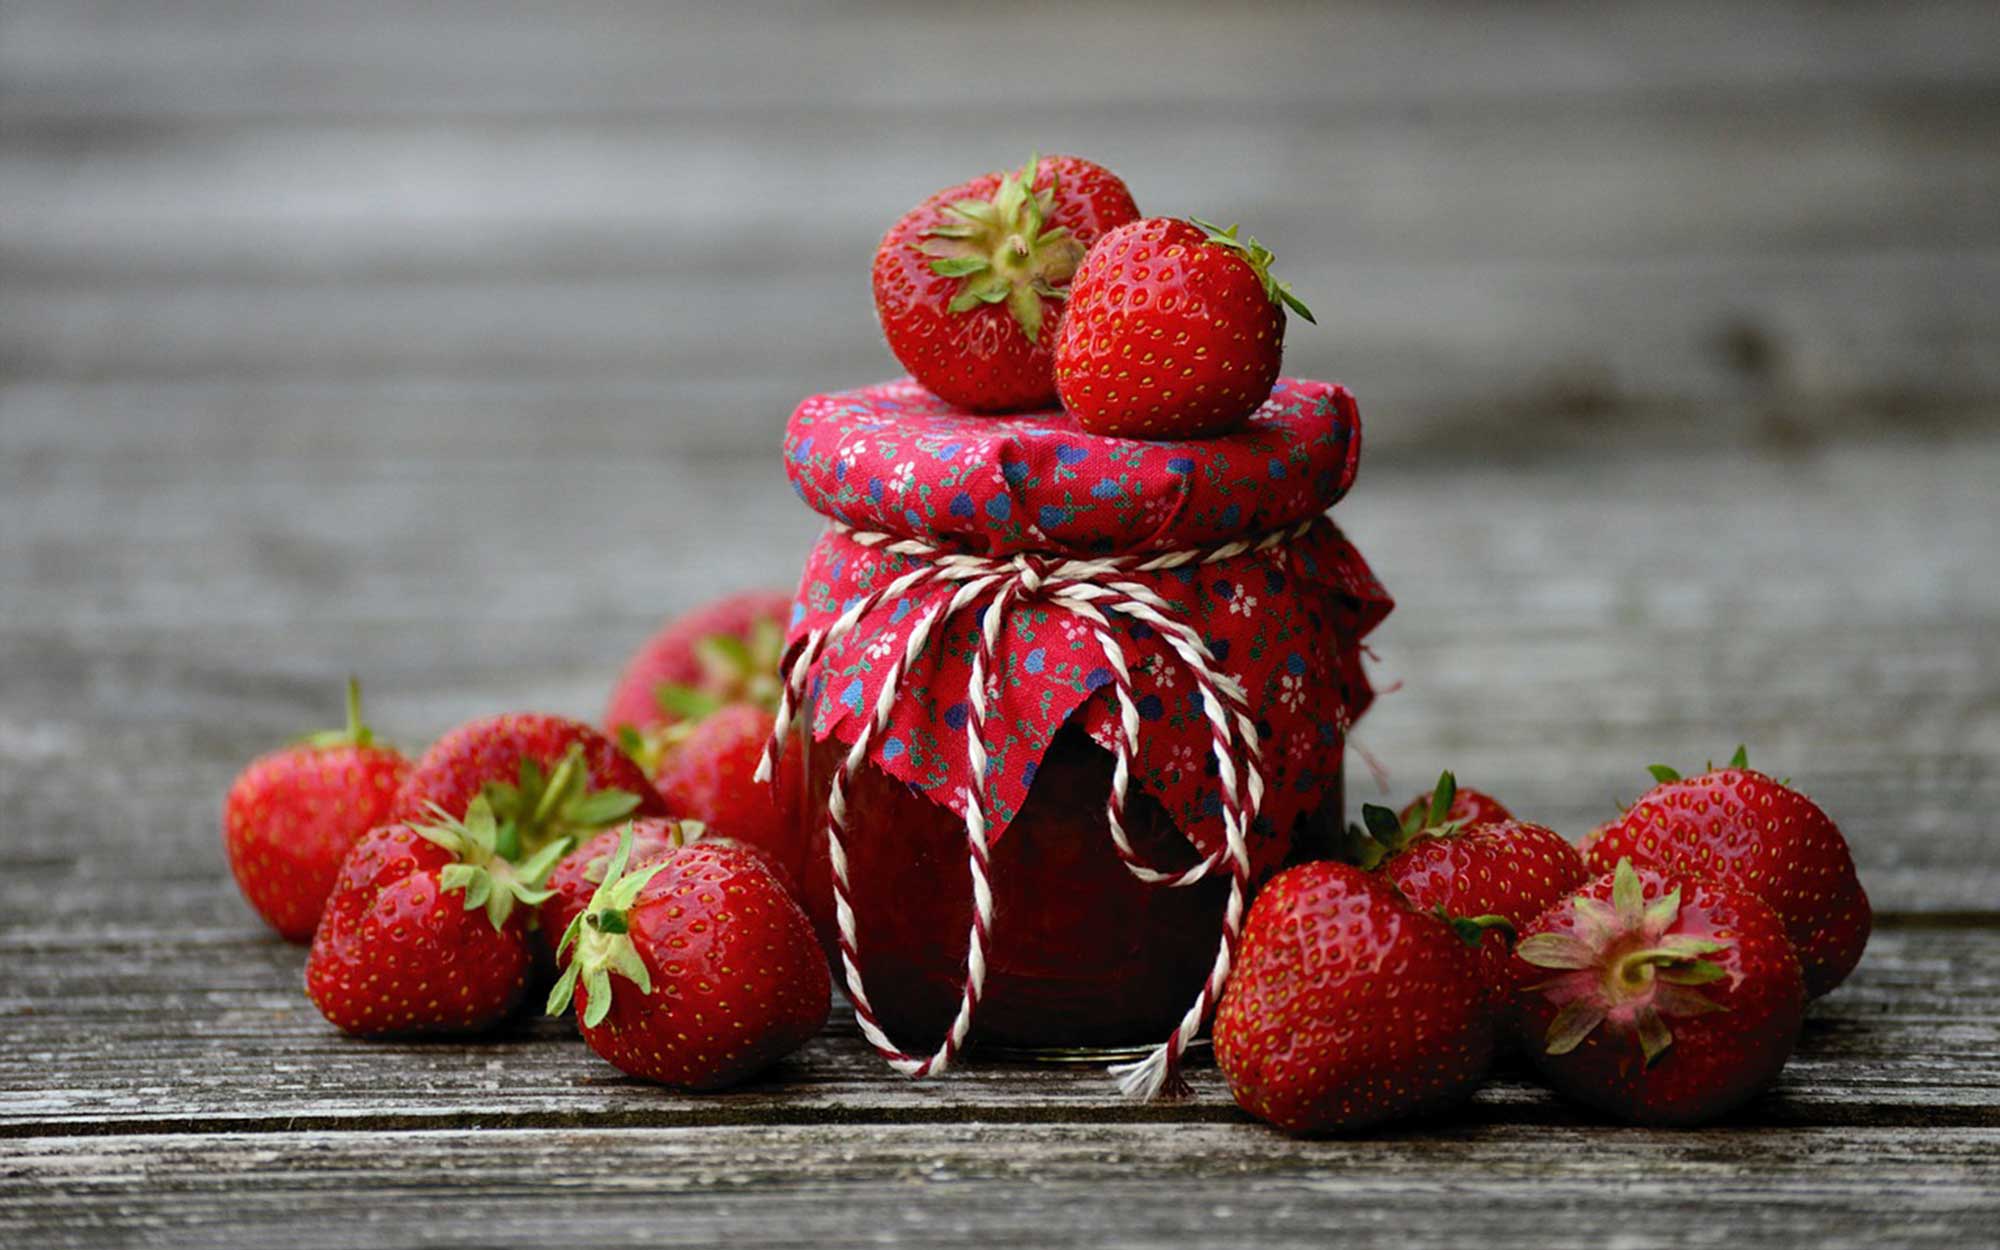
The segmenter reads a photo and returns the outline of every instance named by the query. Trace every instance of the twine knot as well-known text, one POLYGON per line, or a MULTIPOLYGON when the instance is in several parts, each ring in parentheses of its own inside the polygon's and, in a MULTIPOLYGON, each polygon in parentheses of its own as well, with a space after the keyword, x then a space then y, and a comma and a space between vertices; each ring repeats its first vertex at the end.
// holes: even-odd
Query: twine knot
POLYGON ((1053 566, 1049 560, 1035 553, 1023 552, 1012 557, 1010 563, 1019 588, 1018 597, 1025 598, 1039 597, 1053 566))

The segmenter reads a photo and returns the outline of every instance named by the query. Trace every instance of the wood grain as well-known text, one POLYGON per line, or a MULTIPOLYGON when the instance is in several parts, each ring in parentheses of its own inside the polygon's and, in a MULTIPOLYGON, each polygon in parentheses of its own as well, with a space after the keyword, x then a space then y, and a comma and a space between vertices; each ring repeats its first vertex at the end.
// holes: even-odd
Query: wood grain
MULTIPOLYGON (((9 1026, 0 1058, 0 1137, 137 1132, 452 1127, 779 1125, 832 1123, 1133 1121, 1245 1123, 1212 1067, 1194 1071, 1195 1099, 1138 1106, 1122 1102, 1100 1068, 1051 1069, 982 1061, 934 1082, 897 1079, 862 1042, 844 1012, 817 1041, 758 1083, 718 1095, 680 1096, 623 1076, 588 1052, 567 1022, 535 1019, 486 1041, 363 1042, 344 1037, 321 1020, 300 989, 303 952, 261 935, 247 919, 231 928, 102 928, 84 945, 52 935, 16 934, 0 942, 9 970, 0 998, 9 1026)), ((1802 1045, 1775 1093, 1738 1118, 1745 1125, 2000 1128, 2000 947, 1986 930, 1925 928, 1882 932, 1853 980, 1816 1006, 1802 1045)), ((1589 1124, 1590 1117, 1558 1103, 1519 1071, 1509 1069, 1452 1123, 1589 1124)))
POLYGON ((1949 1246, 1976 1243, 2000 1214, 1993 1129, 1779 1129, 1661 1133, 1582 1126, 1459 1126, 1335 1141, 1293 1142, 1244 1124, 974 1123, 351 1133, 326 1131, 7 1141, 0 1157, 0 1233, 34 1234, 42 1245, 365 1245, 852 1246, 967 1244, 1035 1248, 1056 1242, 1107 1247, 1351 1245, 1373 1247, 1599 1245, 1664 1248, 1709 1239, 1739 1247, 1949 1246))
POLYGON ((300 6, 101 9, 11 5, 0 59, 0 369, 30 379, 324 384, 357 380, 654 391, 709 444, 745 453, 765 445, 728 402, 684 402, 764 376, 759 405, 885 372, 860 273, 881 228, 952 169, 1011 161, 1033 146, 1082 149, 1122 169, 1151 210, 1235 216, 1263 233, 1323 321, 1291 336, 1294 370, 1341 379, 1437 442, 1503 426, 1700 427, 1709 438, 1745 422, 1841 434, 1889 421, 1989 425, 2000 390, 2000 323, 1993 314, 2000 201, 1994 12, 1987 6, 1501 9, 1289 6, 1222 18, 1190 5, 1152 19, 1174 29, 1152 64, 1115 55, 1129 8, 1045 13, 1063 39, 976 30, 968 13, 898 5, 732 19, 724 9, 598 4, 557 24, 521 8, 475 18, 473 6, 334 17, 300 6), (1035 42, 1030 92, 965 81, 923 46, 1035 42), (876 82, 846 72, 856 57, 907 47, 876 82))
POLYGON ((24 117, 197 119, 308 115, 452 119, 766 109, 790 120, 830 104, 895 112, 949 102, 965 113, 1030 107, 1078 120, 1107 109, 1268 107, 1326 97, 1350 106, 1459 97, 1670 95, 1988 83, 1997 63, 1992 6, 1966 0, 1874 6, 1581 3, 1497 7, 1464 0, 1444 5, 1278 3, 1225 13, 1194 3, 1020 4, 1018 23, 982 24, 964 8, 906 3, 741 6, 721 0, 655 6, 639 0, 589 0, 555 12, 517 0, 431 4, 418 13, 388 0, 325 9, 295 1, 244 8, 218 0, 160 8, 22 0, 10 6, 0 70, 8 111, 24 117), (1172 36, 1153 40, 1154 62, 1114 58, 1141 13, 1172 36), (1019 76, 967 74, 950 55, 975 30, 991 63, 1013 66, 1019 76))

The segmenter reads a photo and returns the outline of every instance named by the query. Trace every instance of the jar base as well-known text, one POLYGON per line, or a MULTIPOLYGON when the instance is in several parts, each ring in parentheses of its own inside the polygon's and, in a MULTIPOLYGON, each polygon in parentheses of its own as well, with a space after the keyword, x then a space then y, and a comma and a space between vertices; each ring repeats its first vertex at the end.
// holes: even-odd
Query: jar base
MULTIPOLYGON (((1143 1060, 1156 1048, 1157 1042, 1143 1044, 1070 1047, 1046 1047, 999 1044, 975 1044, 971 1053, 972 1059, 1062 1067, 1093 1067, 1143 1060)), ((1209 1038, 1200 1037, 1186 1049, 1189 1058, 1205 1054, 1210 1048, 1209 1038)))

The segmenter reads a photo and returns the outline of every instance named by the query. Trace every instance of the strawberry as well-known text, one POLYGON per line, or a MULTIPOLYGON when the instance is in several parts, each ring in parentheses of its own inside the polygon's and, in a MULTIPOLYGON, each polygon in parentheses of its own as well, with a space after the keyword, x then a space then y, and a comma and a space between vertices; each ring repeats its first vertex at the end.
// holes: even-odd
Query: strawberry
POLYGON ((1087 431, 1108 436, 1154 439, 1205 438, 1234 432, 1267 399, 1279 374, 1288 307, 1311 322, 1311 312, 1269 272, 1273 255, 1255 240, 1238 240, 1235 226, 1222 230, 1205 222, 1153 217, 1107 232, 1077 269, 1055 349, 1056 379, 1064 405, 1087 431))
POLYGON ((781 877, 795 880, 804 865, 795 815, 798 788, 797 763, 790 763, 777 785, 769 787, 754 782, 756 766, 773 727, 789 597, 775 592, 746 592, 717 601, 669 623, 632 658, 612 697, 605 724, 651 775, 670 812, 703 822, 715 835, 731 837, 765 848, 782 868, 781 877))
POLYGON ((231 869, 246 900, 284 939, 301 944, 310 940, 344 857, 364 832, 385 821, 410 765, 398 750, 375 741, 371 730, 360 720, 360 684, 350 678, 347 688, 347 724, 344 730, 313 734, 298 744, 257 758, 234 780, 224 802, 222 834, 231 869))
POLYGON ((711 1090, 739 1082, 795 1050, 824 1027, 830 1008, 830 979, 804 912, 757 857, 741 848, 695 844, 638 870, 629 869, 634 838, 627 832, 606 868, 604 882, 565 932, 558 951, 570 953, 568 966, 549 996, 548 1012, 555 1016, 574 1003, 585 1039, 598 1054, 628 1074, 691 1090, 711 1090))
POLYGON ((1802 1025, 1806 996, 1801 968, 1780 917, 1757 894, 1712 880, 1674 875, 1621 858, 1614 869, 1527 925, 1514 954, 1515 1003, 1522 1044, 1553 1088, 1581 1103, 1639 1123, 1685 1125, 1712 1119, 1747 1101, 1772 1084, 1792 1051, 1802 1025))
POLYGON ((1249 914, 1239 956, 1216 1017, 1213 1034, 1216 1059, 1241 1107, 1291 1133, 1360 1128, 1441 1108, 1470 1093, 1490 1062, 1495 1037, 1474 953, 1444 922, 1412 908, 1385 880, 1351 865, 1319 861, 1287 869, 1264 886, 1249 914))
POLYGON ((1532 823, 1508 820, 1460 828, 1449 825, 1415 841, 1383 862, 1378 871, 1416 908, 1445 918, 1479 950, 1482 978, 1495 1005, 1503 1003, 1511 990, 1509 959, 1515 935, 1544 911, 1583 885, 1590 875, 1578 850, 1553 830, 1532 823))
POLYGON ((1872 928, 1872 912, 1843 835, 1829 817, 1805 795, 1747 766, 1747 753, 1740 746, 1729 766, 1684 779, 1665 766, 1653 766, 1657 784, 1619 818, 1593 832, 1584 841, 1584 857, 1594 872, 1605 872, 1626 856, 1679 873, 1693 873, 1758 894, 1783 918, 1803 966, 1808 995, 1819 998, 1840 984, 1858 963, 1872 928))
POLYGON ((605 733, 635 749, 643 744, 638 737, 683 721, 698 720, 730 704, 742 702, 775 709, 779 691, 778 667, 793 601, 784 592, 758 590, 729 595, 668 621, 631 656, 613 692, 604 719, 605 733))
POLYGON ((711 847, 725 846, 737 848, 757 858, 791 892, 793 887, 781 865, 761 847, 712 833, 700 821, 648 818, 630 821, 624 829, 607 829, 562 857, 546 882, 552 895, 538 907, 537 927, 550 968, 557 967, 556 948, 571 922, 586 909, 591 897, 604 880, 607 867, 626 829, 631 830, 634 840, 627 867, 634 870, 647 867, 696 842, 711 847))
POLYGON ((1457 785, 1454 775, 1448 771, 1440 775, 1439 785, 1446 796, 1444 810, 1438 811, 1439 789, 1414 797, 1398 814, 1399 824, 1406 829, 1417 829, 1451 823, 1464 827, 1490 822, 1513 820, 1515 815, 1496 798, 1480 790, 1457 785))
POLYGON ((1513 820, 1512 813, 1491 796, 1477 790, 1458 787, 1453 772, 1445 770, 1430 793, 1415 797, 1398 813, 1376 804, 1362 804, 1363 823, 1346 827, 1343 841, 1332 850, 1332 857, 1371 869, 1428 835, 1453 833, 1477 824, 1513 820))
POLYGON ((484 798, 473 799, 462 821, 435 812, 430 823, 397 823, 376 828, 360 839, 344 862, 311 946, 305 977, 308 995, 327 1019, 346 1032, 365 1036, 478 1032, 508 1016, 524 992, 532 961, 526 927, 533 908, 549 896, 540 885, 568 843, 552 842, 526 863, 516 864, 509 855, 520 849, 512 828, 501 824, 484 798))
POLYGON ((781 758, 778 777, 769 786, 755 781, 755 773, 775 722, 770 711, 748 704, 732 704, 693 726, 663 761, 655 783, 671 812, 702 822, 712 834, 758 847, 767 854, 789 889, 805 871, 809 856, 807 836, 798 812, 801 790, 799 751, 789 751, 781 758))
POLYGON ((550 874, 547 884, 551 896, 538 906, 537 928, 552 968, 556 966, 555 949, 573 920, 586 909, 593 894, 604 883, 606 870, 621 841, 629 833, 633 841, 627 863, 634 870, 660 862, 702 835, 700 823, 659 817, 630 821, 623 827, 603 830, 564 856, 550 874))
POLYGON ((1138 219, 1137 209, 1125 184, 1105 168, 1073 156, 1032 159, 1017 173, 990 173, 930 196, 892 226, 875 252, 873 283, 878 318, 892 352, 917 382, 952 404, 977 412, 1023 411, 1053 407, 1057 397, 1052 357, 1066 289, 1086 251, 1107 231, 1138 219))
POLYGON ((640 767, 613 742, 584 723, 539 713, 512 713, 469 722, 442 736, 418 761, 402 786, 393 811, 397 820, 422 820, 438 809, 453 817, 464 815, 475 798, 484 797, 501 823, 513 829, 526 855, 565 837, 582 837, 631 816, 665 816, 665 805, 640 767))

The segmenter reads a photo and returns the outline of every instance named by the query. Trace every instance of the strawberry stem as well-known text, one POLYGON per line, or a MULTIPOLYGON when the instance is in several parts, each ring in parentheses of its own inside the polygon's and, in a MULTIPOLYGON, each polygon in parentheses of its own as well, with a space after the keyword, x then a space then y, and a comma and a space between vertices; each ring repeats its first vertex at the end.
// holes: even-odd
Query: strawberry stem
POLYGON ((1208 235, 1206 242, 1234 252, 1248 263, 1259 279, 1267 296, 1273 302, 1293 311, 1310 323, 1317 324, 1314 315, 1288 285, 1277 280, 1270 270, 1276 256, 1253 237, 1238 239, 1238 225, 1233 224, 1225 229, 1202 219, 1190 217, 1189 221, 1208 235))
POLYGON ((343 729, 319 731, 306 735, 299 740, 303 744, 322 749, 346 746, 365 748, 375 745, 374 731, 362 720, 361 705, 361 690, 358 677, 351 675, 346 679, 345 694, 345 725, 343 729))

